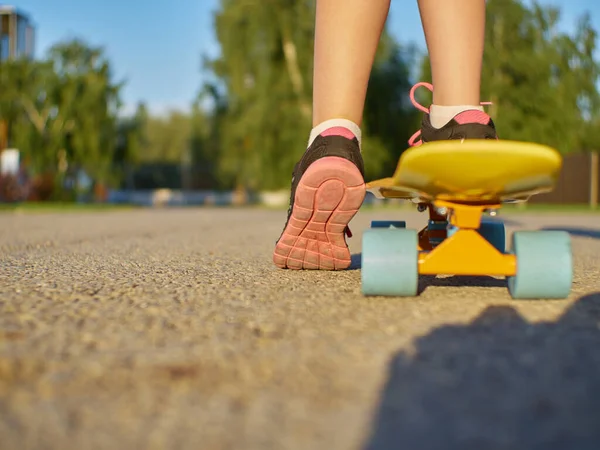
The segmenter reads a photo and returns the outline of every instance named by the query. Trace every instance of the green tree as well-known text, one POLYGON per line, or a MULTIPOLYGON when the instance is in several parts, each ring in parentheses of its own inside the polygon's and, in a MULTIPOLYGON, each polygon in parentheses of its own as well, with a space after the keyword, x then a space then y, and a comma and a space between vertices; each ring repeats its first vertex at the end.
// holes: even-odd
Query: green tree
POLYGON ((224 149, 227 143, 227 136, 226 129, 229 109, 226 94, 213 82, 207 82, 203 87, 196 102, 196 108, 199 109, 201 104, 210 105, 206 108, 209 112, 206 115, 206 125, 205 132, 202 137, 196 135, 194 150, 195 155, 193 159, 201 164, 206 160, 210 161, 212 174, 215 179, 217 188, 229 188, 235 185, 237 178, 235 172, 221 169, 222 162, 226 159, 223 155, 227 152, 224 149))
POLYGON ((313 47, 313 1, 282 1, 223 0, 215 18, 215 31, 221 47, 221 56, 209 63, 209 67, 226 91, 227 112, 225 120, 221 123, 221 143, 220 176, 233 178, 235 184, 253 188, 278 188, 287 183, 293 166, 306 142, 306 131, 310 126, 310 94, 312 90, 310 74, 312 62, 311 51, 313 47))
POLYGON ((68 166, 82 168, 96 179, 108 178, 116 138, 116 115, 119 105, 119 93, 121 86, 112 82, 110 64, 100 48, 91 47, 78 39, 57 44, 50 49, 46 59, 40 61, 18 60, 2 63, 0 73, 2 88, 0 92, 0 116, 7 121, 11 145, 20 149, 34 172, 64 173, 68 166))
POLYGON ((146 145, 140 152, 140 161, 145 162, 180 163, 189 149, 191 134, 191 125, 190 116, 185 113, 177 111, 171 111, 166 115, 161 117, 151 116, 147 118, 143 132, 147 139, 146 145))
MULTIPOLYGON (((208 62, 208 68, 218 81, 207 88, 214 101, 219 143, 221 147, 219 166, 221 179, 231 179, 234 184, 254 189, 276 189, 288 187, 293 166, 305 150, 311 124, 312 66, 314 42, 314 1, 283 1, 222 0, 215 16, 215 30, 222 52, 217 59, 208 62)), ((365 113, 364 154, 368 177, 374 177, 393 169, 396 157, 406 145, 410 129, 415 126, 414 113, 402 97, 408 95, 409 81, 408 65, 413 54, 408 50, 401 48, 386 31, 381 42, 371 79, 365 113)))
POLYGON ((148 129, 148 113, 146 105, 143 102, 138 104, 135 115, 127 117, 121 117, 117 122, 117 141, 115 145, 115 151, 113 155, 113 164, 117 166, 130 165, 134 165, 140 163, 142 151, 148 144, 147 127, 148 129))
POLYGON ((73 40, 68 42, 56 44, 49 50, 49 60, 52 62, 56 79, 56 83, 49 97, 54 106, 54 121, 59 124, 64 139, 63 144, 68 161, 82 168, 95 179, 104 180, 108 177, 115 148, 117 132, 117 113, 120 106, 120 91, 123 85, 112 82, 112 72, 110 64, 104 53, 102 48, 90 46, 80 40, 73 40))
POLYGON ((420 114, 412 105, 409 100, 409 93, 412 84, 410 74, 410 68, 417 59, 416 49, 412 46, 403 46, 394 40, 389 33, 385 30, 380 43, 369 82, 365 105, 363 129, 365 137, 363 144, 363 154, 365 162, 365 177, 369 180, 390 176, 394 172, 401 154, 408 146, 409 137, 420 127, 420 114))
POLYGON ((142 102, 137 107, 135 114, 132 116, 118 118, 115 148, 112 164, 113 171, 117 173, 120 181, 125 183, 129 188, 133 188, 133 170, 141 162, 141 154, 143 150, 148 144, 147 130, 148 114, 146 105, 142 102))
POLYGON ((2 87, 0 91, 0 115, 7 125, 9 146, 15 147, 21 150, 34 169, 41 170, 46 169, 57 161, 57 151, 60 146, 60 125, 56 118, 56 109, 51 100, 51 94, 53 87, 56 83, 56 78, 50 63, 45 61, 41 62, 20 59, 3 62, 0 66, 0 80, 2 87))
POLYGON ((226 180, 220 180, 218 176, 218 164, 220 153, 220 146, 218 141, 219 131, 219 107, 216 105, 212 115, 207 115, 202 107, 203 96, 201 96, 193 103, 190 118, 191 124, 190 147, 190 152, 188 162, 191 167, 191 172, 189 176, 191 186, 201 188, 210 188, 226 186, 227 184, 226 180))

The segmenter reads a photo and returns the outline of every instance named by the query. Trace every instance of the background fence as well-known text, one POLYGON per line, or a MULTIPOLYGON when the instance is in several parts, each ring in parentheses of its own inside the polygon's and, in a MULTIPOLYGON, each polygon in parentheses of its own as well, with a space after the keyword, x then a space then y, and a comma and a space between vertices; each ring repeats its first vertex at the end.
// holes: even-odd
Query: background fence
POLYGON ((530 203, 563 204, 589 204, 595 208, 598 204, 598 197, 600 190, 600 157, 599 153, 576 153, 568 155, 564 157, 563 167, 559 181, 556 187, 552 192, 535 196, 531 198, 530 203))

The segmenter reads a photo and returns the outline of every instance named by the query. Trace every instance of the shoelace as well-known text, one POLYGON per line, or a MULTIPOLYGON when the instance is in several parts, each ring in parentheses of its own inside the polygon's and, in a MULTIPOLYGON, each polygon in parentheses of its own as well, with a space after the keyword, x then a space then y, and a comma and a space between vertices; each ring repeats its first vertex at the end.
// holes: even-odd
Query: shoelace
MULTIPOLYGON (((430 110, 417 102, 415 98, 415 94, 416 90, 420 87, 426 87, 429 91, 433 93, 433 85, 429 83, 425 82, 419 82, 413 86, 410 92, 410 99, 413 105, 419 110, 429 115, 430 110)), ((420 128, 417 132, 412 135, 408 142, 409 146, 413 147, 422 145, 422 141, 420 138, 417 142, 417 138, 422 134, 420 128)), ((492 105, 492 102, 482 102, 479 104, 483 106, 488 105, 492 105)))

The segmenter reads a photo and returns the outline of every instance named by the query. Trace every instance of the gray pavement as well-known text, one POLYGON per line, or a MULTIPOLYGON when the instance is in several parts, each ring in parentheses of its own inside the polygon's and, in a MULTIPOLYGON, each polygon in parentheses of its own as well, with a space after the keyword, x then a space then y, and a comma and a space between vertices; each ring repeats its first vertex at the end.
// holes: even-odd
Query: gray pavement
MULTIPOLYGON (((491 278, 427 278, 422 281, 422 294, 416 298, 363 298, 358 267, 344 272, 298 272, 277 270, 271 263, 271 252, 286 212, 255 209, 192 209, 188 210, 146 210, 104 213, 0 214, 0 449, 393 449, 600 449, 600 215, 510 215, 511 229, 568 228, 572 234, 575 257, 575 282, 572 297, 558 301, 513 301, 502 280, 491 278)), ((371 219, 406 219, 409 226, 420 227, 426 218, 415 212, 361 211, 352 223, 351 251, 360 253, 360 235, 371 219)))

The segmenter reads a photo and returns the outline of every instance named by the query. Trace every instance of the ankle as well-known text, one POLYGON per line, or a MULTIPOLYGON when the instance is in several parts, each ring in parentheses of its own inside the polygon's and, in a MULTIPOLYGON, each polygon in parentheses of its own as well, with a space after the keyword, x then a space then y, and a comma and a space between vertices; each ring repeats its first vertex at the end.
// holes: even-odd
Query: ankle
POLYGON ((455 117, 460 114, 466 111, 478 111, 483 112, 484 110, 481 105, 461 105, 449 106, 431 105, 430 110, 430 122, 433 127, 438 129, 443 127, 455 117))
POLYGON ((345 137, 349 139, 357 139, 359 143, 359 148, 361 145, 361 139, 362 139, 360 127, 355 123, 346 119, 332 119, 321 123, 314 127, 311 131, 308 144, 309 147, 319 135, 324 136, 329 136, 336 135, 345 137))

